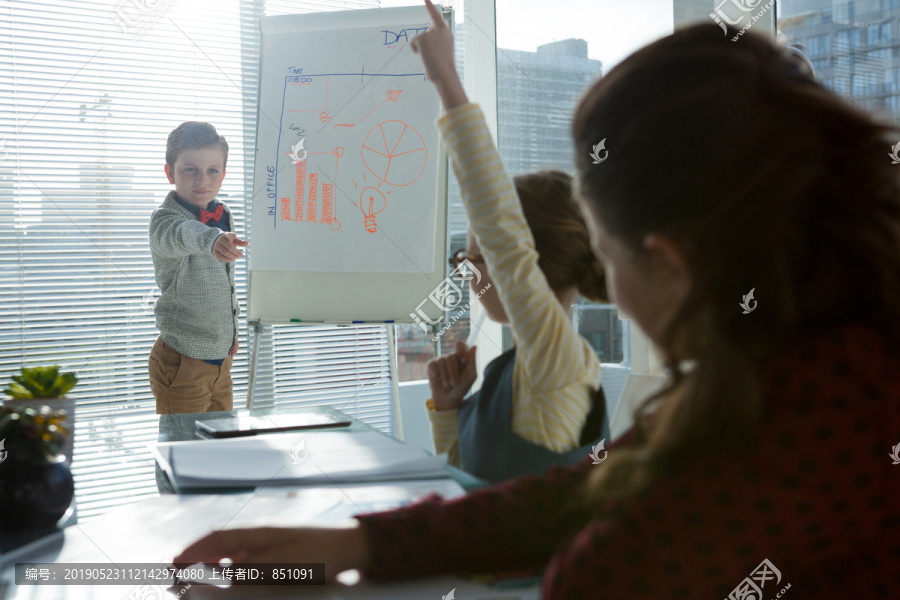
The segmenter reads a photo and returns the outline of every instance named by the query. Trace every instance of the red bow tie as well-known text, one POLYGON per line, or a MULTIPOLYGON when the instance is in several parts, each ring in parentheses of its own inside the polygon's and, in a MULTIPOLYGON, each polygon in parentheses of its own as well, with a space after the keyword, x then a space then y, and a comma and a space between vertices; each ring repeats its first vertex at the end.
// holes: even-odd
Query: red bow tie
POLYGON ((221 219, 223 212, 223 205, 219 205, 216 210, 211 212, 200 208, 200 214, 199 218, 202 223, 206 224, 211 219, 217 222, 221 219))

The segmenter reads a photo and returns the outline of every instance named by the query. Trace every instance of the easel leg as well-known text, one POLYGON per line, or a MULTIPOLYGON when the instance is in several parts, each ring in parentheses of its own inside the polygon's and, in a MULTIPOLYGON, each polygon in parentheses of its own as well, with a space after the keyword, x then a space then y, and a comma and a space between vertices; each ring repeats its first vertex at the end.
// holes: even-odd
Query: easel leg
POLYGON ((248 384, 247 400, 246 407, 248 410, 251 408, 255 385, 255 377, 257 368, 260 343, 260 339, 263 332, 263 325, 259 322, 254 323, 254 331, 250 370, 248 384))

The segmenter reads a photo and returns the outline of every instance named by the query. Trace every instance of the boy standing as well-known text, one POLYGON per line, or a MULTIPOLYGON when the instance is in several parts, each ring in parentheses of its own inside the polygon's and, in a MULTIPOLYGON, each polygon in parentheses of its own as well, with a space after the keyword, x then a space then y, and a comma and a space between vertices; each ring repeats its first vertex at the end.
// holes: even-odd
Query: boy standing
POLYGON ((156 400, 157 414, 228 411, 233 408, 231 365, 239 344, 237 340, 239 307, 235 293, 234 260, 244 255, 238 248, 249 244, 234 233, 234 222, 229 208, 215 199, 224 178, 228 149, 227 141, 208 123, 188 121, 171 131, 167 143, 165 173, 175 188, 152 214, 149 229, 150 244, 156 280, 161 293, 154 310, 160 336, 152 348, 148 362, 151 388, 156 400))

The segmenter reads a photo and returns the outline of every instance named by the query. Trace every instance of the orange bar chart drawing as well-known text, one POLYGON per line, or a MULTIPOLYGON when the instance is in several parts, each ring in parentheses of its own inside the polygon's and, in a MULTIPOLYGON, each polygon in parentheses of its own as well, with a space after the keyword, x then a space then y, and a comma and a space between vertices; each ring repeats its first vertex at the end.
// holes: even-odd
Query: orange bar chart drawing
POLYGON ((309 175, 309 185, 310 185, 307 211, 308 215, 307 221, 315 223, 316 219, 317 201, 317 185, 318 175, 314 173, 309 175))
POLYGON ((306 222, 313 224, 328 224, 332 230, 340 230, 341 224, 337 217, 337 210, 334 194, 334 184, 323 182, 321 186, 322 210, 321 218, 318 217, 319 207, 319 185, 318 181, 319 173, 307 173, 307 167, 308 157, 315 155, 332 155, 335 159, 334 178, 338 176, 338 163, 344 152, 344 147, 336 147, 327 152, 308 152, 306 158, 296 163, 296 172, 294 189, 295 195, 293 199, 293 216, 291 216, 291 197, 281 197, 280 221, 306 222))
POLYGON ((302 220, 304 199, 305 195, 306 163, 305 161, 301 161, 297 164, 296 185, 295 208, 295 214, 299 220, 302 220))
POLYGON ((332 184, 323 183, 322 206, 322 221, 326 223, 331 223, 332 219, 332 184))

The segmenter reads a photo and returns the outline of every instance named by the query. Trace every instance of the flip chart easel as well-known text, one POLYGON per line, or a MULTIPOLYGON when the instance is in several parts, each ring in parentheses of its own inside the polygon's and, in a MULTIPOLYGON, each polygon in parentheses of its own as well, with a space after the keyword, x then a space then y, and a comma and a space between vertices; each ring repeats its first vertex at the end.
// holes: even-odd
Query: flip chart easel
MULTIPOLYGON (((261 338, 265 324, 386 324, 395 390, 397 400, 391 323, 417 323, 423 326, 444 320, 444 311, 437 302, 426 302, 445 279, 448 211, 447 156, 440 143, 436 122, 441 113, 440 99, 408 41, 431 26, 427 10, 422 6, 263 17, 260 22, 262 34, 256 152, 250 233, 247 319, 254 330, 247 407, 251 407, 261 338)), ((443 8, 443 16, 452 30, 452 10, 443 8)))

